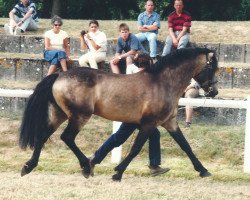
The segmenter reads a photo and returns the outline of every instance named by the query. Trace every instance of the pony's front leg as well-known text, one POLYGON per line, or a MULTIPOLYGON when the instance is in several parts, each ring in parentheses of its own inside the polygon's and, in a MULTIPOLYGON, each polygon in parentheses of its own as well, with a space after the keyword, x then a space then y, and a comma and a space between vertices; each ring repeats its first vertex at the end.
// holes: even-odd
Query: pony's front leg
POLYGON ((121 181, 122 176, 127 167, 134 157, 136 157, 141 150, 143 146, 147 140, 149 136, 149 133, 153 132, 151 131, 146 131, 140 130, 137 136, 131 149, 129 154, 128 155, 119 165, 114 168, 116 169, 114 169, 117 173, 112 176, 112 179, 115 181, 121 181))
POLYGON ((211 176, 211 173, 205 168, 194 154, 188 142, 184 136, 178 125, 176 131, 169 131, 170 134, 173 138, 178 144, 185 153, 187 154, 191 161, 195 169, 195 170, 199 172, 201 177, 206 177, 211 176))
POLYGON ((61 138, 65 143, 73 152, 78 159, 80 164, 81 170, 82 168, 82 173, 85 178, 89 178, 91 170, 90 163, 89 165, 89 160, 81 151, 78 147, 75 142, 75 139, 79 131, 80 124, 79 121, 69 120, 69 124, 68 125, 64 131, 61 136, 61 138))

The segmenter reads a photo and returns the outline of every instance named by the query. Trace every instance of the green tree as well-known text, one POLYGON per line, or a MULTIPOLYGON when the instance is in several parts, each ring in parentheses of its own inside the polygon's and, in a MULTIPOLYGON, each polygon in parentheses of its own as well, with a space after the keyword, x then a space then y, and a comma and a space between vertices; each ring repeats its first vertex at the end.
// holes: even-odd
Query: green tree
POLYGON ((246 20, 246 21, 250 19, 250 0, 242 0, 241 4, 241 8, 239 14, 239 19, 237 20, 246 20))
MULTIPOLYGON (((105 19, 136 20, 139 13, 146 9, 144 7, 146 0, 90 0, 92 1, 85 0, 33 0, 37 6, 40 19, 41 18, 50 18, 55 14, 68 19, 105 19)), ((194 20, 250 20, 250 0, 184 0, 186 10, 190 12, 194 20)), ((173 5, 174 0, 155 0, 156 10, 161 16, 164 21, 169 13, 174 10, 173 5)), ((0 17, 8 17, 9 12, 17 2, 17 0, 0 0, 0 17)))

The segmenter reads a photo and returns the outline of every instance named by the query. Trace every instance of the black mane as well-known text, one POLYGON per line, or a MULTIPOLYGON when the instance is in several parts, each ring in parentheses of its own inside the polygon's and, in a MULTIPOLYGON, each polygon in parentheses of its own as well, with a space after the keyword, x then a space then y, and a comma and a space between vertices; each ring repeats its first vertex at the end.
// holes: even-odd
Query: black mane
POLYGON ((215 51, 205 48, 181 48, 183 49, 178 49, 165 56, 160 58, 156 63, 146 67, 145 70, 150 73, 157 73, 161 71, 163 69, 168 68, 173 69, 177 67, 182 63, 188 60, 192 60, 196 58, 199 54, 207 54, 215 51))

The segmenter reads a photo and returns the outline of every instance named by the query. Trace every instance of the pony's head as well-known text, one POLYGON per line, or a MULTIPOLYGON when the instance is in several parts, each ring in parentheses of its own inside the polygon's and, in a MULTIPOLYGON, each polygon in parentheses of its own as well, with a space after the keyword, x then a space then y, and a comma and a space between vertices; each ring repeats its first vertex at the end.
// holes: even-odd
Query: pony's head
POLYGON ((215 51, 206 49, 208 50, 206 54, 206 63, 204 67, 201 72, 194 77, 195 80, 199 83, 201 87, 205 92, 205 96, 208 97, 214 97, 218 94, 217 81, 218 83, 217 79, 215 75, 217 70, 218 70, 218 62, 215 55, 215 51))

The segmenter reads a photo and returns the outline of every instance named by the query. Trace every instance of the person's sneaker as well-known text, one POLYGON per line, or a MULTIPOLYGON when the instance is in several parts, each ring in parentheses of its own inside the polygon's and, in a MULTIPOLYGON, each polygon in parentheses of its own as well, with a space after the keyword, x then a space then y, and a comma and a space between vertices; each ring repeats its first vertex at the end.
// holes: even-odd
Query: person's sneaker
POLYGON ((10 24, 5 24, 4 27, 5 32, 8 36, 9 34, 12 35, 14 34, 14 32, 13 28, 8 25, 10 24))
POLYGON ((14 35, 20 35, 25 32, 19 27, 17 27, 14 32, 14 35))
POLYGON ((150 170, 150 175, 152 176, 156 176, 167 172, 171 169, 167 168, 162 168, 159 166, 149 166, 150 170))
POLYGON ((188 128, 192 127, 191 126, 191 122, 186 122, 186 123, 185 127, 188 128))

